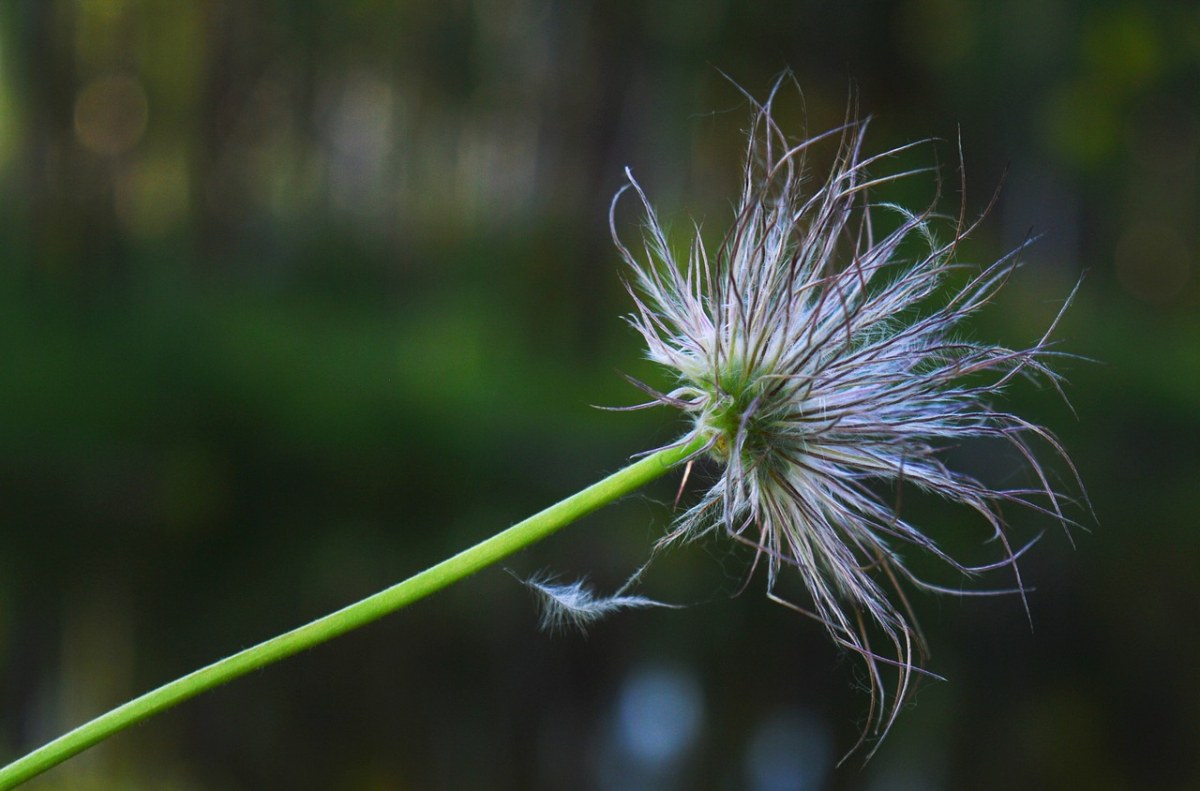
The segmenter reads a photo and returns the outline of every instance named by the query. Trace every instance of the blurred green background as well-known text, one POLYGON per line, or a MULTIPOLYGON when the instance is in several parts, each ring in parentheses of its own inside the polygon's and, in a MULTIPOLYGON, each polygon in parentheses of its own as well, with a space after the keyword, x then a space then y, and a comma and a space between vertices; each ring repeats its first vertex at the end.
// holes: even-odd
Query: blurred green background
MULTIPOLYGON (((833 769, 868 712, 861 668, 833 648, 819 626, 765 600, 760 576, 739 596, 749 556, 720 540, 674 550, 652 569, 643 592, 694 607, 619 614, 582 636, 539 633, 535 601, 512 576, 494 568, 401 614, 186 704, 50 772, 30 788, 715 789, 1200 789, 1200 508, 1200 284, 1197 237, 1200 130, 1200 6, 1135 0, 950 0, 559 2, 184 2, 180 0, 8 0, 0 13, 0 758, 10 759, 134 694, 388 585, 594 480, 679 431, 668 413, 604 413, 589 406, 637 401, 619 370, 660 383, 620 315, 630 309, 607 228, 608 204, 628 164, 678 230, 693 216, 719 234, 735 198, 748 106, 722 72, 760 98, 786 67, 804 90, 780 110, 797 135, 838 124, 851 99, 872 121, 871 150, 937 137, 895 166, 941 163, 946 211, 958 210, 957 138, 962 135, 969 216, 999 198, 963 257, 986 262, 1040 233, 1023 269, 971 333, 1018 345, 1035 341, 1082 273, 1084 286, 1058 333, 1062 349, 1097 361, 1064 360, 1074 414, 1053 392, 1020 385, 1008 397, 1015 411, 1054 428, 1073 455, 1097 511, 1071 539, 1030 512, 1009 512, 1015 536, 1046 535, 1024 562, 1034 629, 1016 599, 914 596, 942 682, 925 682, 872 762, 833 769)), ((669 521, 677 476, 508 561, 516 576, 548 569, 611 589, 640 564, 669 521)), ((963 512, 931 506, 922 523, 949 546, 971 548, 986 532, 963 512)), ((970 447, 956 450, 961 464, 1003 481, 1016 474, 1013 459, 970 447)), ((933 182, 916 178, 887 194, 916 207, 929 200, 933 182)), ((630 238, 639 230, 632 206, 617 215, 630 238)))

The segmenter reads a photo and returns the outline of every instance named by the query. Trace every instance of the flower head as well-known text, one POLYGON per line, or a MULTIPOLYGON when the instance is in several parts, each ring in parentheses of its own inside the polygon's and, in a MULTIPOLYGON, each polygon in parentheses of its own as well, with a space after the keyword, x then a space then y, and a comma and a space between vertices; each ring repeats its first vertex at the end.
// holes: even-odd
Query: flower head
POLYGON ((1029 442, 1036 439, 1066 457, 1050 432, 989 403, 1014 377, 1025 374, 1058 385, 1061 377, 1047 366, 1049 329, 1030 349, 1012 349, 962 338, 961 323, 991 299, 1017 265, 1014 253, 983 269, 955 262, 956 248, 971 228, 933 213, 869 202, 869 189, 914 173, 874 174, 895 151, 870 157, 862 152, 867 123, 854 121, 810 140, 791 141, 771 117, 774 92, 765 105, 755 104, 741 194, 733 224, 716 250, 708 253, 697 235, 685 259, 677 258, 642 188, 626 173, 646 212, 644 256, 637 256, 612 234, 633 275, 627 284, 637 307, 630 320, 647 344, 649 358, 670 370, 676 385, 666 393, 638 384, 660 403, 685 414, 690 427, 679 443, 704 440, 705 453, 721 467, 716 481, 680 519, 664 541, 693 538, 718 529, 753 547, 766 562, 768 592, 774 599, 781 572, 799 574, 812 605, 794 607, 822 622, 837 642, 864 657, 873 692, 869 731, 880 736, 888 730, 907 692, 922 649, 901 583, 944 591, 909 572, 901 554, 908 548, 931 553, 965 575, 1007 565, 1016 575, 1016 591, 1024 591, 1003 520, 999 505, 1018 501, 1066 523, 1061 504, 1029 442), (886 492, 904 483, 977 511, 1003 550, 993 566, 970 568, 957 562, 904 516, 886 492), (1031 489, 997 489, 947 465, 942 453, 946 446, 981 437, 999 438, 1018 450, 1039 483, 1031 489), (806 159, 818 141, 837 142, 833 166, 825 178, 812 179, 806 159), (890 705, 883 705, 885 664, 896 667, 897 683, 890 705), (939 242, 933 231, 938 224, 950 225, 949 239, 939 242), (880 652, 869 640, 881 632, 891 648, 880 652), (968 269, 965 285, 955 286, 952 272, 968 269), (895 226, 878 232, 885 211, 895 226))

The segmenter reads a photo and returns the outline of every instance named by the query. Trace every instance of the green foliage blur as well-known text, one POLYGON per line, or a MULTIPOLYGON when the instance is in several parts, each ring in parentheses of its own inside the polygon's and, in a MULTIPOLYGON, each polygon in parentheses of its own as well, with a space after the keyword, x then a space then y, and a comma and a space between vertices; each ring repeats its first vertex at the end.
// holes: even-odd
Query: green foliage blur
MULTIPOLYGON (((652 566, 642 592, 692 607, 619 614, 582 636, 539 633, 535 601, 516 579, 546 569, 611 590, 642 563, 668 523, 678 477, 591 517, 546 543, 386 621, 188 703, 31 782, 38 789, 943 789, 1200 788, 1200 249, 1199 245, 1200 6, 1163 0, 949 0, 554 2, 550 0, 300 3, 169 0, 11 0, 0 5, 0 762, 11 759, 139 692, 393 583, 592 481, 679 430, 670 414, 594 410, 639 400, 620 372, 661 383, 620 315, 630 309, 608 228, 609 203, 629 165, 683 238, 692 216, 717 237, 735 201, 748 107, 733 82, 762 98, 785 67, 803 90, 780 103, 796 135, 836 126, 850 107, 871 118, 873 151, 932 137, 895 167, 937 164, 946 214, 987 215, 962 257, 986 263, 1038 235, 1018 276, 972 331, 1016 345, 1036 341, 1080 277, 1083 287, 1056 335, 1070 381, 1066 396, 1020 384, 1007 396, 1015 411, 1053 428, 1071 453, 1095 506, 1068 537, 1032 512, 1007 513, 1019 539, 1046 533, 1024 559, 1033 630, 1017 597, 913 597, 930 644, 932 673, 873 761, 834 768, 868 714, 861 668, 833 648, 820 626, 766 600, 745 552, 720 540, 676 549, 652 566)), ((913 501, 929 531, 958 551, 981 553, 988 531, 959 510, 913 501)), ((967 467, 1001 481, 1020 473, 1010 455, 969 447, 953 450, 967 467)), ((940 186, 932 176, 896 185, 886 197, 922 208, 940 186)), ((615 215, 628 240, 640 231, 628 204, 615 215)), ((990 576, 963 587, 1008 587, 1012 581, 990 576)))

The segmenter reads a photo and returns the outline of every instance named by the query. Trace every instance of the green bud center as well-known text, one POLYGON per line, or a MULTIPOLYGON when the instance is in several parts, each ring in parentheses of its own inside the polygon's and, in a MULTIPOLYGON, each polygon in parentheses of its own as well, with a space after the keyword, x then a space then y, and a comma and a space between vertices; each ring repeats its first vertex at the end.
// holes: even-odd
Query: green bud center
POLYGON ((707 380, 702 384, 709 395, 709 404, 701 418, 701 425, 707 436, 716 437, 710 453, 719 461, 727 461, 740 431, 745 427, 745 438, 742 445, 742 452, 759 456, 766 448, 766 440, 761 412, 761 397, 765 389, 763 379, 755 373, 746 371, 737 365, 730 365, 715 381, 707 380))

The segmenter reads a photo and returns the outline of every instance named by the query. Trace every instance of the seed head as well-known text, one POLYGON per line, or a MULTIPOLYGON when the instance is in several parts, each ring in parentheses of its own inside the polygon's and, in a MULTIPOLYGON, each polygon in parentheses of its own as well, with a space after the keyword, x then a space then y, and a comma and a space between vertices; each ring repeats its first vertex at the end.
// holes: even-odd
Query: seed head
POLYGON ((964 221, 868 200, 869 189, 921 171, 876 175, 889 158, 908 147, 868 157, 862 152, 867 123, 853 120, 813 139, 794 141, 786 136, 771 115, 778 84, 765 104, 753 104, 742 191, 732 226, 712 254, 703 246, 698 229, 685 259, 677 258, 646 195, 627 169, 628 186, 636 194, 645 210, 644 256, 637 256, 612 234, 631 272, 627 285, 637 309, 628 319, 646 341, 649 358, 669 370, 675 386, 665 393, 636 382, 653 400, 684 413, 689 427, 677 444, 704 439, 704 454, 720 466, 716 482, 678 520, 663 542, 692 539, 718 529, 753 547, 766 566, 768 596, 824 623, 835 641, 863 657, 872 689, 872 710, 863 737, 885 735, 905 698, 924 649, 902 585, 954 593, 918 578, 906 568, 901 553, 912 548, 932 554, 965 575, 1007 566, 1016 577, 1015 591, 1025 593, 1016 561, 1025 549, 1010 546, 999 506, 1018 502, 1068 524, 1061 507, 1065 498, 1052 487, 1030 442, 1043 443, 1066 459, 1052 433, 990 403, 1019 374, 1059 386, 1060 376, 1048 367, 1050 327, 1031 348, 1016 349, 964 339, 961 324, 992 298, 1017 265, 1016 252, 982 269, 955 262, 956 248, 971 229, 964 221), (1003 551, 997 564, 970 568, 956 561, 902 515, 893 498, 902 483, 967 507, 980 515, 1003 551), (1034 488, 996 489, 946 465, 944 449, 974 438, 998 438, 1017 450, 1038 483, 1034 488), (832 167, 823 179, 813 178, 806 158, 820 141, 837 144, 832 167), (800 575, 811 603, 800 607, 775 592, 784 571, 800 575), (887 703, 882 666, 896 668, 896 685, 887 703), (870 634, 883 634, 889 650, 879 652, 870 642, 870 634), (876 227, 889 214, 894 228, 877 234, 876 227), (948 240, 938 241, 934 227, 949 226, 948 240))

